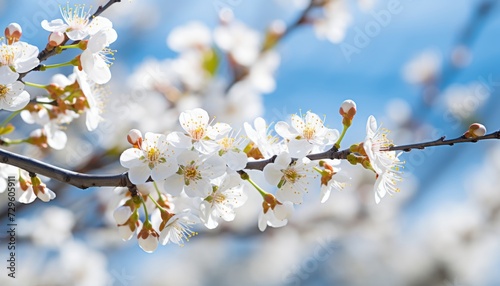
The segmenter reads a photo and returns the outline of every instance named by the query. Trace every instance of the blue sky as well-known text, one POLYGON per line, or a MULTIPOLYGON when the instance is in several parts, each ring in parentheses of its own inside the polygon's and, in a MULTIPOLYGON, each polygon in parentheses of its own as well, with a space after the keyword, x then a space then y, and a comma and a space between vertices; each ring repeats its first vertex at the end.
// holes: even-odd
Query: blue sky
MULTIPOLYGON (((388 25, 381 28, 379 33, 370 39, 369 45, 353 56, 350 62, 346 60, 339 46, 316 38, 311 27, 301 27, 282 42, 277 48, 281 55, 281 65, 276 74, 277 89, 264 97, 266 112, 264 117, 270 121, 283 120, 283 115, 308 110, 326 116, 327 125, 341 129, 338 108, 343 99, 354 99, 358 105, 358 112, 353 126, 344 141, 348 144, 363 140, 366 118, 371 114, 383 119, 386 112, 386 105, 391 99, 400 98, 408 102, 413 109, 415 118, 432 125, 450 138, 460 136, 465 130, 455 129, 443 119, 444 105, 439 103, 431 111, 421 107, 421 89, 405 82, 402 76, 402 69, 409 60, 424 50, 432 49, 448 57, 460 32, 470 19, 478 0, 437 1, 425 0, 401 0, 402 11, 392 16, 388 25)), ((410 169, 422 180, 417 199, 409 208, 410 217, 417 219, 419 213, 437 207, 444 201, 462 201, 465 197, 463 182, 470 170, 480 165, 488 147, 500 143, 492 141, 452 147, 439 147, 432 151, 419 151, 424 159, 419 167, 410 169)), ((119 51, 116 56, 121 61, 128 61, 131 69, 146 57, 163 58, 176 56, 166 47, 165 38, 173 27, 196 19, 214 27, 216 15, 213 5, 216 1, 189 0, 185 1, 152 1, 157 6, 159 19, 152 29, 140 34, 127 25, 118 30, 119 38, 113 47, 119 51)), ((498 4, 475 35, 470 47, 473 55, 472 64, 456 74, 451 83, 466 84, 479 79, 492 79, 500 82, 500 43, 498 31, 500 31, 500 8, 498 4)), ((271 0, 221 1, 238 4, 232 7, 237 18, 254 28, 262 31, 271 20, 277 17, 289 22, 295 19, 297 11, 282 9, 271 0)), ((19 1, 0 1, 0 27, 19 19, 19 15, 36 15, 21 17, 20 23, 37 23, 36 12, 44 13, 43 5, 19 5, 19 1)), ((492 93, 487 105, 481 109, 478 118, 492 131, 500 129, 500 114, 496 109, 500 104, 498 86, 490 85, 492 93)), ((375 19, 373 15, 354 12, 354 22, 346 36, 346 42, 352 44, 356 35, 356 28, 363 30, 375 19)), ((41 47, 48 34, 39 27, 32 34, 33 43, 41 47)), ((379 1, 374 11, 386 10, 388 1, 379 1)), ((143 252, 134 243, 130 242, 135 255, 143 252)), ((404 159, 411 162, 413 158, 404 154, 404 159)), ((112 9, 120 9, 119 5, 127 5, 127 0, 112 9)), ((432 133, 424 139, 436 139, 432 133)), ((385 126, 390 127, 391 122, 384 122, 385 126)), ((52 20, 60 15, 56 12, 52 20)), ((415 142, 394 142, 400 144, 415 142)))

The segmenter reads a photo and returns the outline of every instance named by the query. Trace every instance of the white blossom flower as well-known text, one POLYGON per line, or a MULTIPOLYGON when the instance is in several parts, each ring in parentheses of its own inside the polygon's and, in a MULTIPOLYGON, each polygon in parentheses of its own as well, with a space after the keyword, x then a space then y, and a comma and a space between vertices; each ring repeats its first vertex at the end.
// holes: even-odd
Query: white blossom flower
POLYGON ((32 227, 30 227, 31 237, 35 244, 42 246, 47 246, 55 248, 59 248, 64 242, 71 240, 72 236, 71 231, 75 224, 75 218, 73 212, 67 209, 52 206, 45 209, 36 217, 32 227))
POLYGON ((179 148, 190 149, 193 147, 200 152, 204 154, 209 154, 218 150, 218 144, 214 141, 231 130, 231 127, 225 123, 217 123, 212 126, 210 125, 208 112, 200 108, 197 108, 192 110, 188 110, 180 114, 179 119, 181 126, 187 133, 187 135, 180 132, 173 132, 168 135, 168 139, 175 147, 179 148))
POLYGON ((237 63, 244 66, 249 66, 255 62, 259 56, 261 39, 259 33, 251 29, 239 22, 230 22, 232 23, 217 27, 214 32, 214 39, 217 45, 224 51, 228 52, 237 63))
POLYGON ((376 204, 388 193, 392 195, 395 192, 400 192, 396 185, 397 182, 401 181, 400 170, 404 162, 399 161, 400 152, 398 155, 395 151, 383 151, 392 145, 392 142, 387 137, 388 130, 380 129, 377 125, 376 119, 372 116, 369 116, 366 128, 367 135, 363 143, 363 147, 373 169, 377 174, 377 179, 374 187, 376 204))
POLYGON ((304 191, 306 194, 312 185, 314 180, 317 176, 309 165, 310 161, 306 156, 292 163, 292 159, 289 153, 283 152, 276 157, 274 163, 267 164, 264 168, 263 172, 266 179, 269 183, 275 186, 278 186, 278 190, 276 196, 280 201, 289 201, 298 204, 302 203, 302 198, 304 191))
POLYGON ((15 81, 10 83, 3 84, 0 77, 0 110, 16 111, 20 110, 26 106, 29 102, 30 96, 28 92, 24 90, 24 84, 19 81, 15 81))
POLYGON ((280 62, 280 57, 278 53, 274 51, 268 51, 259 57, 256 61, 251 67, 246 81, 249 81, 252 87, 256 89, 258 92, 267 93, 273 92, 275 90, 276 84, 274 77, 274 73, 279 66, 280 62))
POLYGON ((227 134, 226 136, 216 141, 220 147, 219 151, 219 155, 224 159, 228 167, 232 170, 236 171, 244 169, 247 163, 248 159, 247 155, 242 151, 240 147, 241 143, 241 140, 227 134))
POLYGON ((203 49, 211 46, 212 42, 211 36, 211 32, 205 24, 195 21, 182 26, 177 27, 171 31, 167 39, 167 43, 170 48, 175 51, 179 52, 183 52, 187 50, 195 48, 199 48, 203 49))
POLYGON ((200 156, 198 152, 187 150, 179 155, 177 159, 179 166, 178 172, 167 178, 164 182, 165 191, 174 196, 178 196, 182 190, 190 197, 199 197, 204 198, 208 196, 212 191, 210 180, 214 179, 223 175, 226 170, 226 165, 223 159, 216 155, 212 156, 200 156))
POLYGON ((263 232, 268 226, 276 228, 285 226, 288 222, 288 218, 292 215, 293 211, 293 205, 291 202, 287 202, 281 203, 277 202, 273 208, 270 206, 264 207, 262 212, 259 213, 258 222, 258 226, 259 230, 263 232))
MULTIPOLYGON (((199 219, 192 214, 189 209, 186 209, 181 212, 170 216, 164 226, 160 231, 160 235, 159 239, 161 244, 164 245, 168 243, 169 241, 176 244, 180 246, 184 246, 184 241, 188 241, 193 236, 198 234, 191 230, 194 224, 198 223, 199 219)), ((152 220, 154 225, 158 225, 162 222, 162 218, 158 216, 153 216, 152 220)))
POLYGON ((9 176, 12 176, 17 177, 19 170, 18 168, 7 164, 4 164, 0 163, 0 193, 1 193, 5 192, 8 188, 8 182, 9 176))
POLYGON ((203 201, 200 206, 200 218, 208 229, 213 229, 217 227, 219 218, 225 221, 233 221, 235 217, 235 213, 234 209, 243 205, 247 201, 247 196, 244 191, 242 181, 238 174, 233 174, 231 175, 227 175, 217 180, 213 187, 213 192, 207 197, 203 201))
POLYGON ((246 121, 252 120, 257 116, 261 115, 264 110, 262 94, 256 90, 248 80, 242 80, 233 85, 230 89, 226 91, 225 86, 220 84, 210 90, 204 99, 203 105, 212 113, 218 115, 218 119, 223 122, 231 122, 235 126, 241 126, 246 121))
POLYGON ((45 185, 37 176, 33 177, 30 177, 28 172, 21 170, 21 172, 16 189, 16 199, 21 203, 28 204, 33 202, 37 197, 44 202, 48 202, 56 197, 56 194, 45 185))
POLYGON ((400 169, 400 162, 398 158, 399 154, 394 158, 395 164, 389 168, 385 169, 381 174, 377 174, 377 178, 374 186, 375 200, 377 204, 380 203, 381 199, 387 194, 391 195, 391 196, 395 193, 400 191, 398 187, 397 188, 397 183, 402 180, 400 169))
POLYGON ((11 45, 7 45, 3 43, 0 46, 0 81, 7 83, 11 83, 18 79, 18 73, 22 73, 27 72, 38 66, 39 62, 38 55, 39 51, 37 47, 21 41, 15 43, 11 45))
POLYGON ((91 80, 98 84, 106 84, 111 78, 111 73, 109 67, 113 59, 114 51, 109 49, 109 45, 117 40, 117 34, 115 30, 110 27, 105 27, 97 32, 96 34, 90 36, 87 44, 87 48, 81 54, 80 60, 82 68, 91 80))
POLYGON ((150 176, 155 181, 160 181, 177 172, 178 168, 175 151, 167 141, 165 135, 148 132, 146 133, 140 149, 136 148, 129 148, 122 153, 120 157, 120 162, 122 166, 129 169, 129 178, 132 183, 137 184, 145 183, 150 176))
POLYGON ((105 17, 99 16, 91 18, 92 15, 90 6, 86 11, 86 5, 74 5, 74 7, 70 7, 68 2, 67 7, 60 7, 60 11, 63 19, 56 19, 51 21, 43 20, 41 23, 42 28, 50 32, 58 31, 59 32, 65 32, 69 39, 75 41, 84 39, 89 35, 95 34, 104 27, 110 26, 111 21, 105 17))
POLYGON ((279 139, 271 134, 272 130, 268 127, 265 120, 261 117, 257 117, 254 121, 254 128, 249 123, 245 122, 244 124, 244 128, 247 135, 252 142, 254 146, 250 147, 254 150, 249 150, 247 154, 255 159, 260 159, 269 158, 281 152, 280 148, 278 143, 279 139))
POLYGON ((329 198, 332 190, 343 190, 346 185, 346 183, 350 178, 344 175, 339 173, 342 169, 339 167, 335 167, 340 164, 340 160, 336 159, 334 160, 324 160, 323 166, 325 167, 324 174, 321 179, 321 192, 320 199, 321 203, 326 202, 329 198))
POLYGON ((318 38, 322 39, 326 39, 333 43, 338 43, 342 42, 345 37, 346 31, 348 27, 352 22, 352 18, 347 5, 344 0, 339 0, 337 1, 329 1, 324 5, 323 9, 324 13, 324 17, 319 19, 314 22, 314 26, 315 32, 318 38))
POLYGON ((366 127, 366 132, 367 134, 364 142, 363 143, 363 147, 370 161, 372 167, 377 174, 381 173, 386 169, 390 167, 394 164, 394 161, 397 156, 395 156, 395 151, 381 151, 388 148, 393 145, 392 141, 387 138, 388 130, 384 129, 378 127, 376 119, 372 116, 369 116, 366 127))
POLYGON ((133 236, 135 232, 139 233, 142 229, 143 224, 141 220, 139 220, 139 216, 137 213, 133 213, 125 223, 121 224, 117 224, 118 231, 120 236, 122 240, 126 241, 130 240, 133 236))
MULTIPOLYGON (((67 140, 67 134, 63 131, 61 129, 61 125, 57 122, 57 118, 56 120, 50 120, 49 123, 45 124, 43 127, 43 133, 47 138, 47 145, 56 150, 62 150, 66 146, 67 140)), ((32 135, 36 133, 33 133, 29 135, 32 135)), ((36 130, 33 132, 37 132, 36 130)))
POLYGON ((436 80, 439 75, 440 70, 441 66, 442 58, 436 51, 425 51, 414 58, 410 62, 406 64, 403 71, 403 75, 406 81, 412 84, 427 84, 431 83, 436 80))
POLYGON ((63 126, 72 122, 74 118, 78 118, 78 114, 70 110, 66 110, 65 113, 58 112, 54 114, 52 106, 47 106, 37 111, 32 111, 24 110, 21 112, 21 116, 24 121, 29 124, 37 123, 43 127, 40 129, 36 129, 31 132, 30 137, 35 138, 42 138, 41 142, 45 143, 52 148, 56 150, 63 150, 67 142, 67 136, 65 132, 61 130, 63 126))
POLYGON ((288 140, 288 144, 289 151, 294 157, 299 158, 304 157, 312 151, 315 152, 322 152, 326 146, 334 143, 339 138, 339 130, 326 128, 323 123, 320 117, 314 113, 308 111, 304 117, 304 119, 294 113, 291 118, 291 126, 287 123, 283 121, 276 123, 275 128, 276 131, 279 135, 288 140))
POLYGON ((76 79, 87 101, 88 107, 86 110, 86 126, 89 131, 94 131, 102 120, 101 114, 102 112, 101 105, 102 107, 102 100, 99 86, 95 82, 88 78, 86 72, 81 71, 75 66, 74 71, 76 79))

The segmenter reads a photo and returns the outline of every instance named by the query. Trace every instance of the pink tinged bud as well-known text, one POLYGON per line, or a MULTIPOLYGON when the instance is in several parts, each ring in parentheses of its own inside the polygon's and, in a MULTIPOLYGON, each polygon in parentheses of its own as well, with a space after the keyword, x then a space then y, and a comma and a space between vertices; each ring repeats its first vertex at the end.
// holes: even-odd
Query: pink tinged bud
POLYGON ((19 41, 22 35, 22 29, 20 25, 16 23, 11 23, 5 28, 5 32, 4 33, 6 38, 9 45, 19 41))
POLYGON ((49 36, 48 41, 48 45, 52 47, 55 47, 61 45, 65 40, 65 34, 61 32, 55 31, 57 32, 52 32, 49 36))
POLYGON ((485 126, 481 124, 477 123, 474 123, 470 125, 469 129, 466 133, 465 136, 469 138, 473 138, 483 136, 485 135, 487 131, 485 126), (469 134, 469 136, 466 135, 469 134))
POLYGON ((339 110, 340 115, 343 117, 343 122, 342 120, 343 125, 347 126, 347 127, 351 126, 352 122, 357 110, 356 105, 356 103, 352 100, 345 100, 341 105, 341 106, 339 110))
POLYGON ((348 114, 352 116, 353 118, 356 113, 357 108, 356 107, 356 103, 352 100, 345 100, 341 105, 340 111, 339 111, 342 116, 344 116, 348 114))
POLYGON ((127 137, 128 142, 136 148, 140 148, 140 147, 142 144, 142 134, 139 130, 135 129, 131 129, 128 134, 127 137))

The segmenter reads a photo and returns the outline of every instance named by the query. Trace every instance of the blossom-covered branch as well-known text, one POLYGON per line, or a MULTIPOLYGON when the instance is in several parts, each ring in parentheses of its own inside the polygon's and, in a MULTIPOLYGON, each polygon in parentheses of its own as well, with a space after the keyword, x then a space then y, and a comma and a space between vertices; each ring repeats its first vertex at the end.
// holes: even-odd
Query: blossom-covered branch
MULTIPOLYGON (((18 167, 28 172, 38 174, 76 187, 82 189, 86 189, 90 187, 129 187, 133 185, 128 178, 128 172, 118 174, 106 175, 84 174, 65 169, 5 150, 0 149, 0 162, 10 165, 18 167)), ((383 151, 403 151, 408 152, 415 149, 422 150, 429 147, 443 146, 447 145, 452 146, 459 143, 474 143, 485 140, 494 139, 500 139, 500 131, 496 131, 482 136, 468 136, 467 133, 457 138, 445 140, 445 135, 433 141, 411 144, 390 146, 383 151)), ((305 156, 312 161, 328 159, 332 160, 337 159, 346 160, 349 154, 353 153, 350 148, 339 150, 334 146, 326 151, 305 156)), ((267 159, 251 161, 247 162, 244 168, 246 170, 257 170, 262 171, 268 165, 275 162, 277 155, 274 155, 267 159)), ((153 181, 150 176, 147 181, 153 181)), ((475 130, 478 128, 471 127, 475 130)))

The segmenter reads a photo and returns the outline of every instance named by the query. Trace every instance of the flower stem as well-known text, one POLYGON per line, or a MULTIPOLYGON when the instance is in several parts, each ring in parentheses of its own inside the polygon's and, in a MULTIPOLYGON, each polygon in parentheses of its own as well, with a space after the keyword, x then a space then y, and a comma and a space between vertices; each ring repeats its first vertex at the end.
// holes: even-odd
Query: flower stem
POLYGON ((79 48, 79 43, 75 44, 62 46, 59 46, 59 48, 64 49, 79 48))
MULTIPOLYGON (((154 203, 158 209, 162 212, 166 212, 166 210, 160 205, 158 203, 151 195, 151 194, 148 195, 149 197, 154 203)), ((160 198, 161 200, 161 197, 160 198)))
POLYGON ((323 170, 322 170, 315 166, 315 167, 312 168, 320 174, 323 175, 323 170))
POLYGON ((162 199, 161 193, 160 191, 155 181, 154 180, 153 184, 157 193, 159 197, 159 199, 163 200, 162 199))
POLYGON ((10 115, 1 123, 0 127, 3 127, 22 111, 23 110, 17 110, 19 111, 12 112, 11 115, 10 115))
POLYGON ((7 146, 16 144, 27 143, 30 138, 25 139, 21 139, 11 140, 6 138, 1 140, 2 142, 1 146, 2 145, 7 146))
POLYGON ((144 210, 145 215, 145 219, 144 226, 150 225, 149 216, 145 201, 142 199, 141 199, 144 210))
POLYGON ((343 125, 343 129, 341 134, 339 138, 335 144, 334 146, 338 149, 340 149, 340 146, 341 142, 343 139, 346 133, 348 128, 350 127, 346 125, 343 125))
POLYGON ((67 66, 73 66, 73 61, 74 60, 63 63, 48 65, 43 65, 41 69, 42 71, 48 69, 53 68, 57 68, 67 66))
POLYGON ((25 85, 38 88, 45 89, 47 88, 47 85, 38 84, 25 81, 25 83, 24 81, 25 85))
POLYGON ((248 178, 247 181, 260 193, 262 197, 265 197, 268 193, 266 192, 260 187, 250 178, 248 178))

